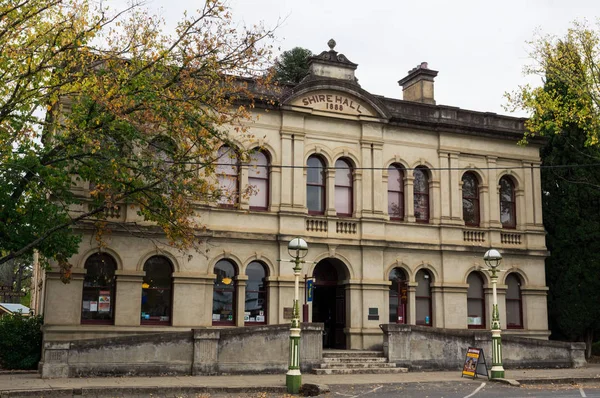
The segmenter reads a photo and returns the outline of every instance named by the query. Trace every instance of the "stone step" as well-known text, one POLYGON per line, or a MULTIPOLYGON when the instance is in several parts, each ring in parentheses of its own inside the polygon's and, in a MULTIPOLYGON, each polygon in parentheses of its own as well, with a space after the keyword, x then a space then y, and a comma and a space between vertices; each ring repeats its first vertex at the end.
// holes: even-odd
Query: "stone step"
POLYGON ((365 368, 395 368, 397 364, 393 363, 382 363, 374 362, 370 363, 360 362, 354 362, 350 363, 324 363, 320 364, 319 368, 324 369, 337 369, 350 368, 354 369, 365 368))
POLYGON ((362 358, 369 357, 384 357, 383 351, 375 351, 353 350, 323 350, 323 358, 334 358, 357 357, 362 358))
POLYGON ((325 375, 348 374, 391 374, 404 373, 408 372, 408 368, 353 368, 331 369, 323 369, 317 368, 313 369, 313 373, 317 375, 325 375))
POLYGON ((386 363, 388 358, 382 357, 338 357, 332 358, 324 357, 323 360, 326 363, 358 363, 356 362, 365 363, 386 363))

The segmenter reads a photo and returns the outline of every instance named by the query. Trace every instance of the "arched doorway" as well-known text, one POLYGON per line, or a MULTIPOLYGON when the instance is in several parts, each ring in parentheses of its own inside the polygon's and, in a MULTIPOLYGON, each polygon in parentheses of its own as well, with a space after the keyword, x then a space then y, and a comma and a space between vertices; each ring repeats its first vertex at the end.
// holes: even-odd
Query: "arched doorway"
POLYGON ((313 303, 312 322, 319 322, 324 324, 323 344, 323 348, 327 348, 346 349, 346 339, 344 329, 346 326, 346 293, 344 281, 348 279, 347 270, 344 264, 340 260, 334 259, 324 259, 317 264, 313 272, 313 278, 315 278, 315 287, 313 303))

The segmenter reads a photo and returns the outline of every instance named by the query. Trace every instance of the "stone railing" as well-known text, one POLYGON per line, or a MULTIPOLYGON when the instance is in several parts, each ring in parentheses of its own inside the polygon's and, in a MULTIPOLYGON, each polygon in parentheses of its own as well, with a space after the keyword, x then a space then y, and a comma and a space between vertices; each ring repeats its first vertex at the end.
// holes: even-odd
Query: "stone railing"
POLYGON ((463 240, 466 242, 485 242, 486 240, 485 232, 484 231, 472 230, 463 230, 463 240))
MULTIPOLYGON (((43 346, 42 357, 39 368, 43 378, 55 378, 99 376, 134 376, 232 374, 284 373, 288 366, 290 324, 230 328, 206 328, 180 332, 168 332, 107 338, 67 341, 46 341, 43 346)), ((322 362, 322 323, 301 323, 301 369, 306 372, 322 362)))
MULTIPOLYGON (((399 366, 408 367, 412 369, 461 369, 464 364, 465 353, 469 347, 482 348, 487 362, 491 365, 491 332, 456 329, 445 329, 411 325, 384 324, 380 326, 384 333, 384 352, 390 363, 395 363, 399 366)), ((547 367, 578 368, 586 365, 584 343, 561 342, 504 335, 502 337, 503 363, 506 369, 523 368, 542 368, 547 367)))
POLYGON ((522 235, 518 233, 501 233, 501 242, 502 244, 511 245, 520 245, 522 242, 522 235))
POLYGON ((357 223, 355 222, 337 221, 336 224, 336 231, 337 233, 346 234, 356 234, 357 232, 357 223))
POLYGON ((306 231, 313 232, 327 232, 328 228, 328 221, 325 219, 312 218, 308 218, 307 220, 306 218, 306 231))

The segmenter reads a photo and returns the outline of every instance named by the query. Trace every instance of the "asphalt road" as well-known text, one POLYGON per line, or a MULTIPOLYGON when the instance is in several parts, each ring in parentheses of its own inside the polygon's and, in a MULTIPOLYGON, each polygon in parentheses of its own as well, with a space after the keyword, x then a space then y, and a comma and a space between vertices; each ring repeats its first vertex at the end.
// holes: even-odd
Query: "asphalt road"
MULTIPOLYGON (((387 384, 359 385, 330 385, 331 392, 320 396, 328 398, 436 398, 542 398, 550 397, 555 398, 600 398, 600 383, 587 383, 575 385, 563 385, 541 384, 523 385, 519 387, 513 387, 503 384, 487 381, 464 381, 459 382, 421 383, 387 384)), ((225 397, 259 398, 292 397, 291 395, 256 393, 238 395, 214 394, 203 396, 212 398, 225 397)))

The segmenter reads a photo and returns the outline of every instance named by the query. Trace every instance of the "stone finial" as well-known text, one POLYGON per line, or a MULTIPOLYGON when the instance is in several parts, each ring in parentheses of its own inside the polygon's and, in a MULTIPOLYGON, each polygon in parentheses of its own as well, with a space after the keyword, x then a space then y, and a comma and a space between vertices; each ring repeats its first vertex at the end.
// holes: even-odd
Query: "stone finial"
POLYGON ((330 50, 334 50, 334 49, 336 45, 336 41, 334 39, 330 39, 327 44, 328 44, 328 45, 330 49, 330 50))

